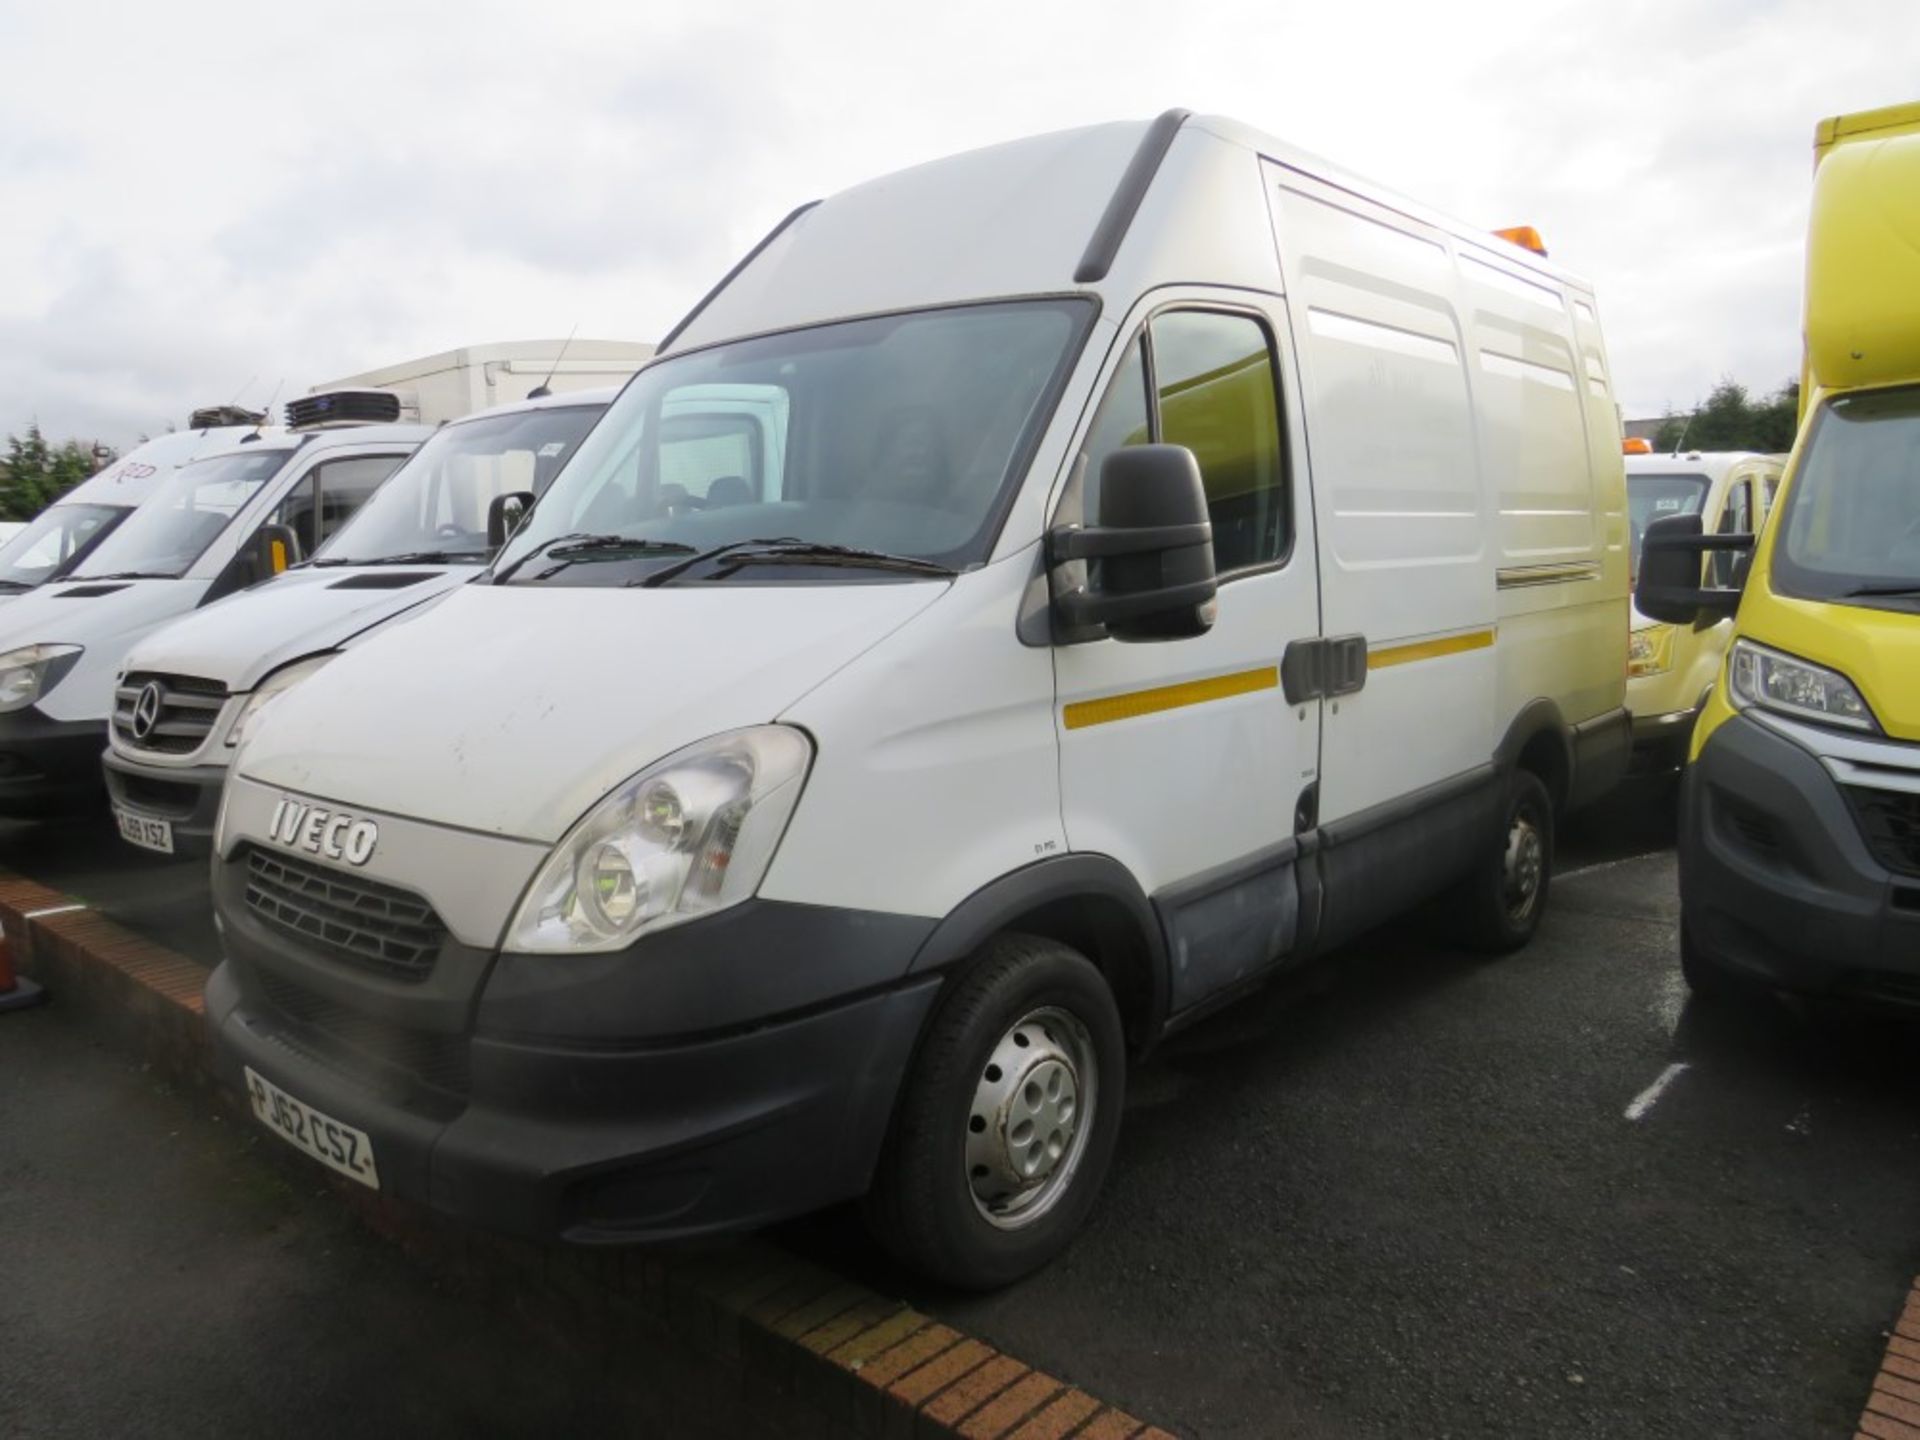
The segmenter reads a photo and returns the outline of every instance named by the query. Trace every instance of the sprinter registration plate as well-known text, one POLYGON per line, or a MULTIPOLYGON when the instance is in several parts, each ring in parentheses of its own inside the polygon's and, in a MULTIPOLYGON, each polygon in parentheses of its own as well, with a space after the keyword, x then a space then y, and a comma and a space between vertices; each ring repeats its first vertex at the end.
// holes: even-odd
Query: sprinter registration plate
POLYGON ((379 1185, 370 1138, 362 1131, 331 1118, 291 1096, 247 1067, 243 1071, 254 1115, 285 1140, 353 1180, 377 1190, 379 1185))
POLYGON ((124 839, 137 846, 169 855, 175 853, 170 821, 141 816, 115 806, 114 815, 120 832, 124 839))

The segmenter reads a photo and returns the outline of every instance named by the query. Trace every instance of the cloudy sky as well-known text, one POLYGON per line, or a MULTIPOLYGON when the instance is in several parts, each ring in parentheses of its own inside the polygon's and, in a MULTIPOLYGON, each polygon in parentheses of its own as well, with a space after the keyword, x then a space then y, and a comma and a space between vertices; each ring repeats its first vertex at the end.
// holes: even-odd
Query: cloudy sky
POLYGON ((1630 416, 1690 405, 1724 374, 1767 391, 1797 372, 1800 271, 1813 122, 1828 114, 1920 97, 1920 0, 1292 0, 931 5, 830 0, 775 5, 647 0, 277 5, 68 1, 0 8, 0 428, 125 442, 180 422, 193 404, 291 394, 338 375, 462 344, 566 334, 652 340, 792 205, 895 167, 1023 134, 1180 107, 1231 114, 1479 225, 1537 224, 1561 263, 1596 283, 1619 387, 1630 416))

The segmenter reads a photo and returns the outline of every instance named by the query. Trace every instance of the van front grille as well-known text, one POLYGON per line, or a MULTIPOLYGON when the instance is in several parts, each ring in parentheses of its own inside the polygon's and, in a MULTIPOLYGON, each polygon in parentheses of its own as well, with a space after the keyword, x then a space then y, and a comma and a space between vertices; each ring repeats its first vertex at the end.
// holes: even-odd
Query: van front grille
POLYGON ((115 689, 112 725, 115 737, 134 749, 182 756, 198 750, 211 732, 228 697, 227 688, 220 682, 189 676, 136 673, 115 689))
POLYGON ((1878 861, 1890 870, 1903 875, 1920 875, 1920 794, 1855 786, 1843 787, 1863 835, 1878 861))
POLYGON ((262 920, 297 937, 322 954, 401 980, 423 980, 430 972, 448 932, 428 901, 414 893, 254 847, 247 854, 246 904, 262 920))

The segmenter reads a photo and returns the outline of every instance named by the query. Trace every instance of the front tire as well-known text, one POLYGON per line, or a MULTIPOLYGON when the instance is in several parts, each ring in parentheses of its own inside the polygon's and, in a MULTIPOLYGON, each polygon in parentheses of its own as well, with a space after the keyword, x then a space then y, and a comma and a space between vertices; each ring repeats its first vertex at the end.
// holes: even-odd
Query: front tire
POLYGON ((1041 1267, 1066 1247, 1092 1208, 1115 1148, 1124 1093, 1125 1047, 1120 1018, 1110 987, 1094 964, 1067 946, 1040 937, 1009 935, 993 940, 955 982, 933 1017, 907 1080, 865 1209, 869 1228, 895 1259, 924 1274, 957 1287, 982 1290, 1003 1286, 1041 1267))
POLYGON ((1490 955, 1509 954, 1528 944, 1537 929, 1548 902, 1555 832, 1553 803, 1544 782, 1532 771, 1517 769, 1508 777, 1502 823, 1497 840, 1453 893, 1454 911, 1461 939, 1468 947, 1490 955))

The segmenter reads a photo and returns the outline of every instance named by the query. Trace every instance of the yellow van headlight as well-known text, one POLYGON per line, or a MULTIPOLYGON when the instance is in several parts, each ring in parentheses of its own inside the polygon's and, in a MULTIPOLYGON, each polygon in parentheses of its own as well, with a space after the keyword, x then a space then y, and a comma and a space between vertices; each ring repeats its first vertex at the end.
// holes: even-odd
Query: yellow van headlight
POLYGON ((1744 639, 1736 639, 1730 650, 1728 664, 1729 698, 1736 709, 1756 707, 1795 718, 1857 730, 1875 731, 1879 728, 1863 697, 1848 678, 1834 670, 1778 652, 1744 639))
POLYGON ((1630 632, 1628 654, 1628 673, 1630 677, 1642 677, 1664 673, 1670 668, 1676 627, 1670 624, 1657 624, 1630 632))

